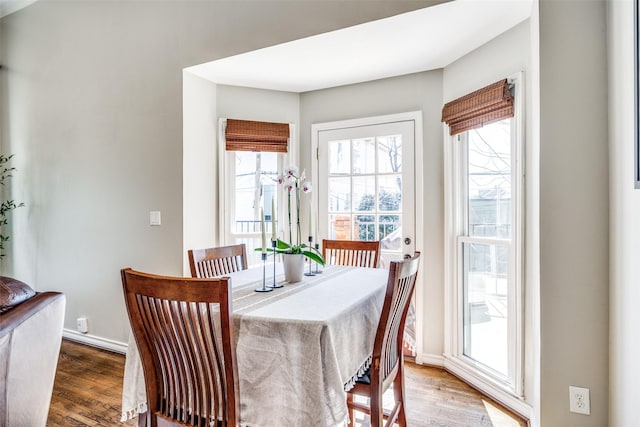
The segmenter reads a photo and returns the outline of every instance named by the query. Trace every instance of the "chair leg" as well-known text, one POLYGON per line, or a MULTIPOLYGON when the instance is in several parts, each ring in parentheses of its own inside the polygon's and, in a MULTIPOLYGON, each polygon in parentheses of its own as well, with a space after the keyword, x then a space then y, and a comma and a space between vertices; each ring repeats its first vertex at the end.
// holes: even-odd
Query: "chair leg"
POLYGON ((400 407, 397 420, 399 427, 406 427, 407 425, 405 410, 406 405, 405 398, 404 375, 403 369, 401 365, 398 374, 393 385, 393 390, 395 402, 399 403, 400 407))
POLYGON ((150 420, 149 411, 145 411, 147 412, 139 413, 138 416, 138 427, 149 427, 150 425, 150 420))
POLYGON ((347 399, 348 413, 350 421, 350 425, 351 427, 355 426, 355 411, 352 406, 354 399, 353 394, 351 393, 347 393, 347 399))
POLYGON ((383 411, 382 401, 383 393, 381 387, 372 386, 371 388, 369 401, 370 415, 370 421, 371 427, 382 427, 385 425, 383 411))

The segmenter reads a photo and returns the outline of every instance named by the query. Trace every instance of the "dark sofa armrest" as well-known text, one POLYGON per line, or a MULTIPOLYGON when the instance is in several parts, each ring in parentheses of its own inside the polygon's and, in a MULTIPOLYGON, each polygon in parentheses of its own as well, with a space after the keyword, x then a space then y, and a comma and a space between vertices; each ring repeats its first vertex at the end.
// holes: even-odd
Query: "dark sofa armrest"
POLYGON ((8 334, 25 321, 38 312, 44 307, 60 298, 64 298, 64 294, 57 292, 40 292, 30 299, 19 304, 2 314, 0 314, 0 338, 8 334))

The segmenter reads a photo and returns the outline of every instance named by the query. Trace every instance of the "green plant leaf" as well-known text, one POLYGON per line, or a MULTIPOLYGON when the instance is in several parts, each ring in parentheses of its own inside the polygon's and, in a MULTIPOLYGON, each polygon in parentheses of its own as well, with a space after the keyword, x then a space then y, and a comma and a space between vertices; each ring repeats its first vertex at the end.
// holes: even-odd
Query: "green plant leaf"
POLYGON ((325 261, 323 257, 318 253, 314 249, 313 251, 307 250, 303 250, 302 253, 307 257, 313 261, 323 266, 325 265, 325 261))
MULTIPOLYGON (((296 245, 292 245, 282 240, 278 239, 275 249, 271 247, 267 248, 267 252, 283 253, 290 254, 302 254, 314 261, 324 266, 325 265, 325 261, 320 252, 316 249, 306 244, 296 245)), ((259 247, 254 249, 254 251, 261 252, 263 248, 259 247)))
POLYGON ((291 245, 286 242, 283 241, 279 239, 277 241, 277 249, 290 249, 291 247, 291 245))

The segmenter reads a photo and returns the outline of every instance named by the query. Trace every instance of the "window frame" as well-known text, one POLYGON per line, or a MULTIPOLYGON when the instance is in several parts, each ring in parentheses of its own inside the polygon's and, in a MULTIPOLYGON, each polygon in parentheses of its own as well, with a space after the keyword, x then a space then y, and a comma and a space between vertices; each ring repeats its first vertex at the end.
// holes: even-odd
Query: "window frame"
POLYGON ((467 133, 451 136, 445 131, 444 143, 445 163, 445 349, 445 367, 499 401, 524 414, 530 413, 530 407, 524 403, 524 317, 524 228, 525 224, 524 209, 525 183, 524 156, 525 150, 524 127, 524 73, 518 73, 507 78, 514 87, 514 116, 511 120, 512 180, 512 211, 511 216, 513 233, 511 239, 476 236, 470 236, 468 232, 467 163, 467 133), (508 305, 509 326, 508 331, 509 348, 508 361, 509 367, 506 381, 489 368, 464 355, 464 306, 464 243, 508 244, 510 254, 508 291, 511 301, 508 305))
MULTIPOLYGON (((220 142, 218 145, 218 174, 219 184, 218 188, 219 192, 218 197, 219 203, 222 208, 219 216, 218 233, 220 245, 228 245, 235 244, 234 237, 236 233, 232 232, 231 221, 234 217, 235 203, 235 151, 227 151, 225 134, 226 126, 226 118, 220 118, 218 122, 218 139, 220 142)), ((293 164, 298 164, 297 159, 297 151, 295 124, 289 122, 289 140, 287 153, 276 153, 280 157, 278 160, 278 170, 281 171, 287 166, 293 164)), ((277 213, 278 235, 281 236, 284 229, 282 226, 285 220, 285 209, 278 208, 277 213)), ((284 190, 282 186, 277 186, 277 206, 280 207, 284 206, 285 198, 284 190)), ((259 231, 254 233, 247 233, 246 236, 260 238, 261 234, 259 231)), ((247 248, 249 252, 254 248, 247 248)))

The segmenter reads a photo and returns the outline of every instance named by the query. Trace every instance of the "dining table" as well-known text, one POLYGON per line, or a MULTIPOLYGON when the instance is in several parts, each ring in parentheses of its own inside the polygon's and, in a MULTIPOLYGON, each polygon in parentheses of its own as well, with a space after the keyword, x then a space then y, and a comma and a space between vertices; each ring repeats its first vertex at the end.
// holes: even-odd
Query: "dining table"
MULTIPOLYGON (((305 276, 301 282, 285 283, 281 263, 272 264, 231 273, 233 318, 239 382, 240 410, 241 425, 251 427, 278 427, 297 426, 330 427, 347 425, 349 421, 345 392, 354 386, 356 378, 367 370, 371 362, 371 353, 384 298, 389 270, 381 269, 327 265, 320 274, 305 276), (272 285, 285 285, 268 292, 256 292, 256 288, 272 285)), ((122 400, 122 422, 133 418, 147 411, 143 372, 135 339, 130 337, 126 356, 122 400)))

